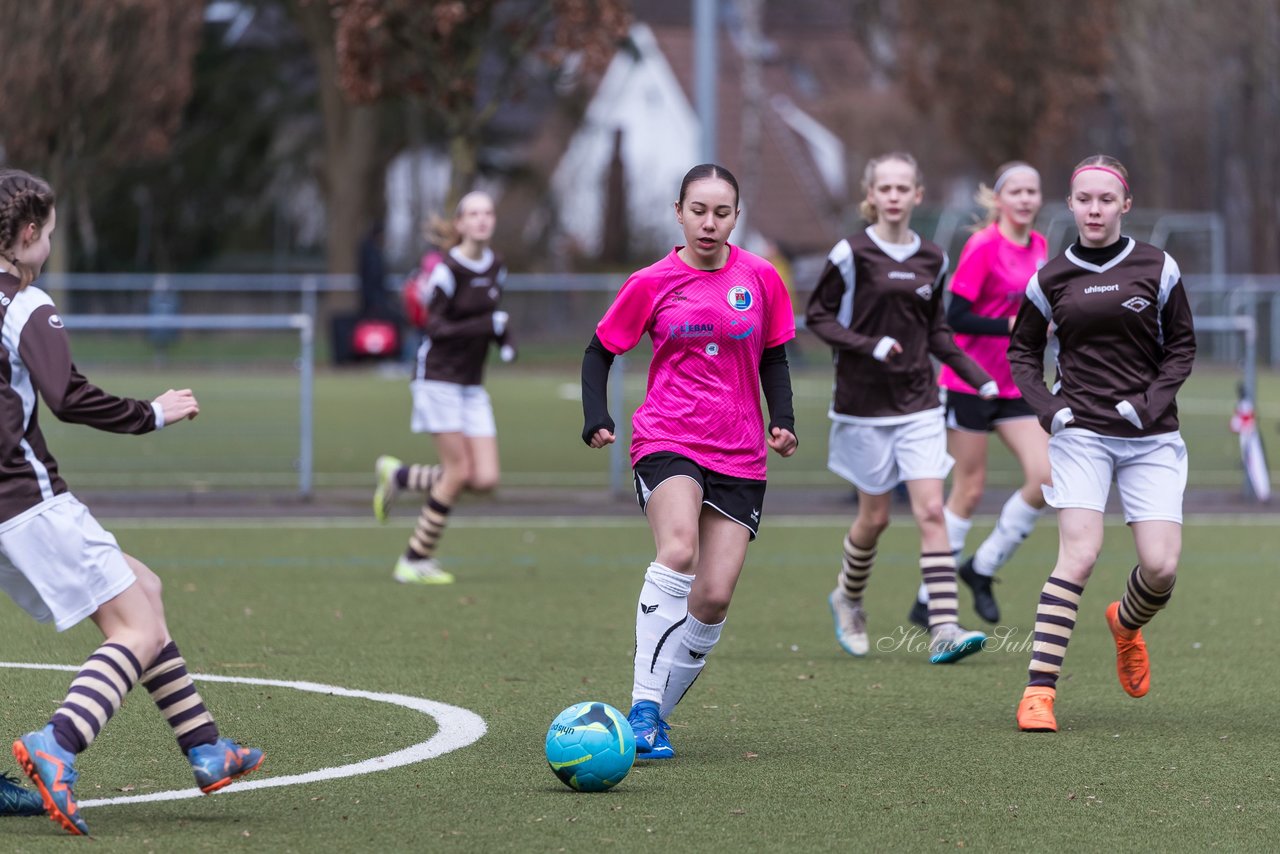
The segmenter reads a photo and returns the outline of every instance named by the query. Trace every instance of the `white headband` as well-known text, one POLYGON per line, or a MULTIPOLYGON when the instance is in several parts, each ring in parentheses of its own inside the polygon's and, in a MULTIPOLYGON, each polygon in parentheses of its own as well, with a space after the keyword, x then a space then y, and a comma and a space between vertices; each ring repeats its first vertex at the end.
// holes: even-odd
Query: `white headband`
POLYGON ((1039 178, 1041 174, 1033 167, 1026 164, 1018 164, 1007 169, 998 176, 993 187, 993 193, 998 194, 1006 180, 1008 178, 1015 173, 1024 171, 1032 174, 1039 178))

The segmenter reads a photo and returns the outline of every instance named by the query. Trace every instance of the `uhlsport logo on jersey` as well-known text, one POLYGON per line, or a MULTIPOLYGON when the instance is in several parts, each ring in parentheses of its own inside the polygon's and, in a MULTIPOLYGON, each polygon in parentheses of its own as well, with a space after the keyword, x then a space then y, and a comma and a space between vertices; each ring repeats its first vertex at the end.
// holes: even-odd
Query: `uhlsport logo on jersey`
POLYGON ((1135 312, 1141 312, 1152 303, 1145 298, 1139 296, 1135 296, 1121 303, 1122 306, 1135 312))
POLYGON ((729 290, 727 296, 728 304, 733 308, 739 311, 746 311, 753 305, 753 297, 750 291, 746 287, 740 286, 736 286, 729 290))

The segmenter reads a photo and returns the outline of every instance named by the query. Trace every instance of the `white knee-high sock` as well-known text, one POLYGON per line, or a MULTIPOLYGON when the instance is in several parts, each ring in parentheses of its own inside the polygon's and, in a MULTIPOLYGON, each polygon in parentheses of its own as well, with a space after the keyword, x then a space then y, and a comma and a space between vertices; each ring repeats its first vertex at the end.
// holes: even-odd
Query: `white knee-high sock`
POLYGON ((972 526, 972 519, 959 516, 944 506, 944 516, 949 545, 953 553, 959 556, 964 547, 967 536, 972 526))
POLYGON ((687 602, 694 576, 675 571, 654 561, 647 569, 637 608, 632 704, 644 700, 661 703, 672 661, 684 629, 687 613, 687 602))
POLYGON ((1043 511, 1033 507, 1024 500, 1019 492, 1015 492, 1003 506, 995 528, 974 553, 973 568, 978 574, 991 576, 1010 559, 1016 550, 1031 532, 1043 511))
POLYGON ((696 679, 705 664, 705 660, 720 638, 725 621, 711 625, 703 623, 689 614, 686 619, 683 636, 670 668, 670 676, 661 701, 661 717, 666 720, 696 679))
MULTIPOLYGON (((949 545, 951 550, 958 560, 963 549, 969 532, 973 524, 971 518, 962 517, 954 513, 948 508, 944 507, 944 516, 949 545)), ((921 603, 928 603, 928 594, 923 581, 918 588, 917 600, 921 603)))

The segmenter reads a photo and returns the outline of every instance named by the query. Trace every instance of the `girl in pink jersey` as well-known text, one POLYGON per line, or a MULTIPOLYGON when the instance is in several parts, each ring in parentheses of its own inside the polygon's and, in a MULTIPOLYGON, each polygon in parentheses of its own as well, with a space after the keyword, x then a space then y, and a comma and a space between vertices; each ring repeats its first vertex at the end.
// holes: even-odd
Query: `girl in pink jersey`
POLYGON ((39 423, 40 403, 59 419, 114 433, 147 433, 196 417, 200 408, 190 389, 169 390, 150 402, 114 396, 91 384, 73 364, 65 326, 48 293, 33 285, 50 253, 50 238, 57 221, 54 192, 45 181, 18 170, 0 170, 0 365, 0 541, 0 590, 40 622, 52 622, 63 632, 87 618, 94 622, 105 639, 82 666, 46 726, 15 740, 12 753, 40 792, 38 797, 0 777, 0 814, 29 814, 33 802, 73 836, 89 833, 75 800, 76 759, 95 739, 136 683, 146 688, 171 727, 204 793, 215 791, 262 765, 263 753, 221 737, 168 630, 159 578, 141 562, 126 554, 68 489, 48 448, 39 423))
POLYGON ((613 358, 634 348, 646 333, 654 346, 645 399, 634 415, 631 453, 637 497, 654 535, 657 556, 647 569, 638 604, 632 706, 628 717, 635 733, 638 758, 661 759, 675 755, 668 736, 667 718, 699 673, 720 635, 750 540, 756 536, 764 501, 767 449, 789 458, 797 448, 789 371, 783 345, 794 337, 794 316, 784 283, 769 262, 727 242, 739 216, 737 180, 721 166, 706 163, 690 170, 683 179, 674 212, 687 241, 656 264, 632 274, 601 321, 582 361, 583 439, 593 449, 614 443, 614 424, 606 407, 606 381, 613 358), (762 386, 771 418, 766 431, 758 401, 762 386))
MULTIPOLYGON (((951 493, 943 511, 951 550, 959 556, 985 485, 989 433, 995 432, 1018 460, 1024 474, 1024 484, 1004 504, 994 530, 958 569, 958 577, 972 589, 976 613, 989 622, 999 622, 999 610, 992 591, 992 578, 1032 530, 1045 505, 1040 486, 1049 480, 1048 439, 1014 382, 1007 358, 1009 335, 1028 282, 1048 257, 1045 239, 1031 228, 1042 202, 1039 172, 1022 161, 1002 164, 991 187, 981 186, 976 198, 987 214, 965 245, 950 284, 952 296, 947 315, 958 346, 996 380, 999 396, 986 401, 948 365, 942 366, 939 382, 946 391, 948 450, 956 462, 951 493)), ((922 584, 909 618, 916 624, 927 625, 927 598, 922 584)))
POLYGON ((871 225, 834 246, 809 302, 806 317, 808 329, 833 347, 836 379, 830 413, 829 468, 858 489, 858 513, 844 540, 842 567, 836 588, 828 597, 838 642, 849 654, 861 657, 870 652, 862 597, 871 573, 879 537, 888 524, 892 489, 904 481, 921 537, 920 569, 928 594, 929 651, 931 663, 952 663, 980 650, 986 635, 959 626, 954 556, 948 548, 943 513, 943 482, 952 462, 947 453, 943 413, 931 359, 935 357, 957 371, 984 399, 996 396, 996 381, 957 347, 942 311, 941 290, 948 263, 945 251, 910 230, 911 213, 923 198, 923 182, 915 159, 906 153, 893 153, 871 160, 865 169, 862 214, 871 225))

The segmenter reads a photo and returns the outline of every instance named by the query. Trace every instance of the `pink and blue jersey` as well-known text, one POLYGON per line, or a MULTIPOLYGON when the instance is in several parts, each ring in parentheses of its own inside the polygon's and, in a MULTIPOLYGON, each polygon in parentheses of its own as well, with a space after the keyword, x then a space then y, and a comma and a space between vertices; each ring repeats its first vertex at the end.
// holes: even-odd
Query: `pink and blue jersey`
MULTIPOLYGON (((1028 282, 1047 260, 1047 243, 1041 234, 1031 231, 1028 245, 1022 246, 1006 238, 994 223, 973 234, 964 246, 950 284, 952 293, 971 301, 973 313, 984 317, 1005 318, 1016 316, 1025 294, 1028 282)), ((998 383, 998 397, 1017 398, 1022 396, 1013 379, 1007 356, 1009 341, 1007 336, 956 333, 956 344, 998 383)), ((966 383, 949 367, 943 365, 938 382, 946 389, 976 395, 976 390, 966 383)))
POLYGON ((635 413, 630 454, 633 463, 646 455, 663 451, 678 453, 721 475, 765 480, 767 447, 760 398, 759 366, 764 349, 780 345, 795 337, 794 314, 787 291, 777 271, 767 261, 732 244, 726 266, 713 272, 694 269, 678 258, 678 247, 662 260, 630 276, 595 331, 603 346, 617 355, 632 349, 647 332, 654 346, 645 399, 635 413))

